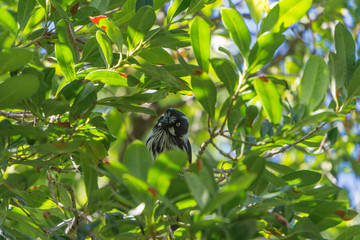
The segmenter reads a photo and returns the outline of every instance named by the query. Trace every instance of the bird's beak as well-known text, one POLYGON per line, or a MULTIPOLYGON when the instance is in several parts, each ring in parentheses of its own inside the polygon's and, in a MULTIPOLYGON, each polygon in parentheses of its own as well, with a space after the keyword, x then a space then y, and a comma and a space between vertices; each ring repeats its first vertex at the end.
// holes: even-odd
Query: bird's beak
POLYGON ((164 118, 160 120, 159 119, 160 126, 164 124, 165 125, 169 124, 169 119, 170 118, 166 117, 164 118))

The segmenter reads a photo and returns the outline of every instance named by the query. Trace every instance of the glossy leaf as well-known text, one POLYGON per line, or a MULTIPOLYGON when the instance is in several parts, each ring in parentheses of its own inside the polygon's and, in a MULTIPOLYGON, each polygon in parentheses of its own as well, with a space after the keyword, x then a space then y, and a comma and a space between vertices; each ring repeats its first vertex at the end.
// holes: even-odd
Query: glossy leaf
POLYGON ((154 5, 154 1, 152 0, 136 0, 135 11, 137 12, 141 7, 145 6, 149 6, 153 7, 154 5))
POLYGON ((232 181, 221 189, 219 193, 212 199, 210 200, 203 210, 204 213, 212 212, 225 204, 230 201, 231 201, 236 197, 242 192, 243 192, 247 189, 256 178, 256 174, 251 173, 249 174, 232 179, 232 181))
POLYGON ((290 185, 294 185, 294 184, 298 187, 302 187, 313 184, 317 183, 321 178, 322 176, 320 173, 312 171, 304 170, 301 170, 293 172, 287 174, 281 177, 290 185))
POLYGON ((268 34, 261 35, 257 40, 255 44, 250 51, 248 59, 248 67, 247 71, 250 73, 254 73, 260 69, 265 65, 270 62, 273 57, 275 52, 285 40, 285 38, 282 34, 274 33, 266 33, 268 34))
POLYGON ((96 38, 98 43, 100 47, 100 52, 105 64, 106 64, 107 68, 110 68, 112 64, 113 59, 112 48, 111 43, 108 37, 101 31, 97 31, 96 34, 96 38))
POLYGON ((206 72, 208 72, 209 68, 210 48, 210 31, 209 24, 203 19, 197 16, 191 23, 190 28, 190 34, 191 42, 194 52, 197 61, 200 69, 206 72))
POLYGON ((160 66, 156 66, 149 64, 145 62, 146 63, 141 64, 139 70, 149 76, 161 81, 165 82, 166 86, 175 88, 177 90, 189 90, 189 88, 186 82, 181 79, 175 77, 167 71, 164 67, 160 66))
POLYGON ((360 95, 360 66, 358 66, 352 76, 349 82, 348 91, 344 105, 349 104, 356 96, 360 95))
POLYGON ((214 58, 216 59, 211 59, 211 62, 212 66, 220 80, 223 82, 226 88, 230 94, 234 94, 235 88, 238 82, 239 78, 238 74, 236 72, 235 68, 232 63, 228 60, 219 58, 214 58))
POLYGON ((171 5, 168 10, 167 13, 167 22, 171 22, 173 19, 174 18, 187 8, 189 7, 191 1, 189 0, 175 0, 171 5))
POLYGON ((210 200, 210 194, 206 187, 199 177, 197 175, 193 174, 185 174, 185 180, 192 196, 193 196, 200 208, 203 209, 210 200))
POLYGON ((173 57, 165 50, 162 48, 149 48, 151 49, 147 49, 139 53, 139 56, 145 60, 146 60, 146 62, 157 65, 164 65, 175 64, 173 57))
POLYGON ((93 83, 92 82, 88 82, 76 97, 71 107, 70 112, 70 113, 75 119, 78 118, 87 116, 95 106, 96 101, 97 97, 96 90, 93 83))
POLYGON ((221 11, 222 20, 223 20, 225 26, 229 32, 231 38, 237 46, 244 57, 246 57, 248 53, 250 45, 251 39, 250 33, 242 17, 239 12, 238 12, 234 9, 230 8, 226 9, 227 8, 223 8, 221 11))
POLYGON ((349 226, 344 229, 341 234, 338 235, 335 240, 351 240, 355 238, 353 237, 358 237, 360 234, 360 225, 352 225, 354 226, 349 226))
POLYGON ((251 16, 255 22, 257 25, 262 17, 263 12, 266 10, 268 2, 266 1, 268 0, 245 0, 246 3, 249 9, 251 16))
POLYGON ((96 70, 91 72, 86 76, 87 81, 88 80, 93 81, 99 81, 109 85, 126 86, 128 86, 127 79, 124 75, 118 72, 111 70, 96 70))
POLYGON ((1 16, 0 20, 0 24, 9 30, 14 34, 16 34, 18 30, 16 21, 15 20, 13 16, 3 7, 1 8, 0 9, 0 16, 1 16))
POLYGON ((124 164, 132 175, 136 177, 145 181, 148 179, 148 172, 152 162, 150 154, 147 148, 142 141, 133 141, 127 148, 125 153, 123 162, 124 164))
POLYGON ((29 98, 37 92, 39 85, 39 81, 36 75, 22 75, 10 78, 9 78, 4 81, 0 84, 0 109, 11 108, 9 107, 14 107, 22 100, 29 98))
POLYGON ((282 32, 286 30, 290 26, 301 19, 306 13, 310 8, 312 4, 312 0, 281 0, 278 4, 273 7, 268 14, 264 19, 261 26, 260 34, 264 33, 268 31, 277 32, 282 32))
POLYGON ((271 122, 275 124, 279 124, 281 119, 282 113, 282 109, 281 98, 279 93, 276 87, 270 80, 258 78, 254 80, 254 85, 256 92, 258 95, 260 99, 265 111, 271 122))
POLYGON ((20 30, 24 29, 28 21, 31 16, 32 12, 34 9, 36 4, 36 0, 19 0, 18 7, 17 22, 21 23, 20 24, 20 30))
POLYGON ((66 45, 62 43, 56 43, 55 46, 55 52, 58 63, 63 74, 67 82, 71 82, 71 81, 75 80, 76 76, 75 71, 74 60, 72 52, 70 48, 66 45))
POLYGON ((88 203, 91 207, 95 207, 90 205, 94 204, 93 201, 95 198, 94 194, 99 187, 98 184, 98 180, 97 173, 96 169, 97 163, 93 157, 89 153, 85 152, 80 152, 80 159, 82 170, 83 175, 84 173, 84 181, 86 193, 88 199, 88 203))
POLYGON ((213 118, 215 113, 215 108, 217 91, 215 85, 207 74, 207 73, 196 70, 193 74, 191 78, 191 81, 192 89, 195 95, 195 97, 200 103, 204 109, 208 114, 211 118, 213 118))
POLYGON ((330 77, 328 65, 325 62, 321 57, 317 55, 312 55, 309 59, 305 67, 303 76, 300 83, 299 96, 299 100, 301 104, 307 106, 309 112, 316 110, 320 106, 324 99, 328 88, 330 77))
POLYGON ((128 28, 128 35, 129 51, 133 50, 144 38, 146 33, 150 30, 153 25, 154 25, 156 18, 153 8, 149 6, 144 6, 134 15, 130 21, 128 28))
POLYGON ((342 85, 348 86, 351 77, 355 68, 355 44, 354 40, 352 36, 346 27, 340 22, 335 26, 335 41, 336 55, 338 59, 335 66, 338 71, 335 72, 342 72, 342 75, 336 78, 336 89, 344 87, 342 85))
POLYGON ((7 72, 11 72, 17 70, 22 67, 27 63, 30 61, 33 56, 33 52, 31 50, 27 49, 16 48, 12 48, 10 49, 5 49, 1 52, 0 53, 0 59, 6 59, 6 61, 0 61, 0 75, 1 75, 7 72))
POLYGON ((64 19, 61 19, 60 21, 56 23, 56 31, 60 42, 68 46, 71 50, 73 55, 74 61, 78 61, 79 57, 79 54, 74 37, 74 32, 72 28, 71 27, 70 22, 64 19))
POLYGON ((121 31, 120 30, 109 18, 105 17, 106 18, 101 18, 98 23, 97 26, 104 29, 107 35, 113 43, 117 46, 118 50, 118 52, 122 52, 123 38, 121 31))
POLYGON ((179 151, 170 151, 163 153, 159 155, 154 163, 150 168, 148 174, 148 184, 154 187, 158 190, 160 194, 165 195, 168 190, 170 186, 171 180, 180 172, 185 165, 187 161, 187 154, 183 151, 177 150, 179 151))

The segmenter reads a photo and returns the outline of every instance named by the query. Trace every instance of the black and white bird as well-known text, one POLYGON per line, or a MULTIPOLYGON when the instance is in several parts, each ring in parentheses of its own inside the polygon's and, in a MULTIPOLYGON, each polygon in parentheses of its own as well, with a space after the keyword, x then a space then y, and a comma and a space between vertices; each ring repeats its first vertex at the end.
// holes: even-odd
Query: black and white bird
POLYGON ((153 128, 147 138, 146 143, 147 148, 148 148, 153 159, 156 159, 159 154, 165 151, 179 149, 185 151, 188 155, 190 164, 192 160, 192 154, 190 141, 188 140, 189 132, 188 134, 189 125, 189 121, 187 117, 181 112, 177 110, 170 108, 160 117, 158 121, 153 128))

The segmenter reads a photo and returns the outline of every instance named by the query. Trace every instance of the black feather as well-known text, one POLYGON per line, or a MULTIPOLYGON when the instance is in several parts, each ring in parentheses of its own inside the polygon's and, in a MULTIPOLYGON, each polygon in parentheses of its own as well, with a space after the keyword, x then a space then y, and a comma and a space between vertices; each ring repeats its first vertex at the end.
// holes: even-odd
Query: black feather
POLYGON ((146 145, 148 148, 153 159, 155 159, 162 152, 174 149, 179 149, 185 151, 188 155, 189 161, 191 164, 192 158, 191 145, 188 139, 189 120, 184 114, 177 110, 173 109, 168 109, 159 119, 153 128, 148 137, 146 141, 146 145))

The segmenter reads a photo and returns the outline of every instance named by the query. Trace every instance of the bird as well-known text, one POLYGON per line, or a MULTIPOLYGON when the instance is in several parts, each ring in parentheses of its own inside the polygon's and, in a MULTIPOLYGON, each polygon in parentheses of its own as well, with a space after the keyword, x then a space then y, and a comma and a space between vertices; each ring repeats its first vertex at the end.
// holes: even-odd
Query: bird
POLYGON ((188 160, 190 164, 192 160, 192 154, 191 145, 189 139, 188 140, 189 134, 188 130, 189 128, 189 121, 187 117, 181 112, 175 109, 171 108, 166 110, 164 114, 160 116, 157 122, 152 129, 148 136, 146 140, 146 145, 149 150, 151 156, 154 161, 160 153, 170 150, 174 150, 179 149, 185 151, 188 155, 188 160))

